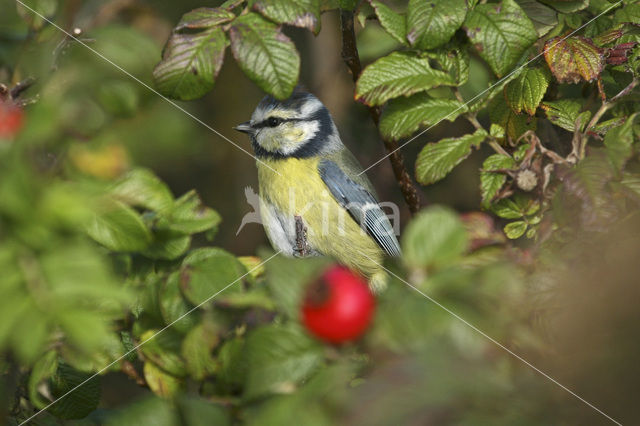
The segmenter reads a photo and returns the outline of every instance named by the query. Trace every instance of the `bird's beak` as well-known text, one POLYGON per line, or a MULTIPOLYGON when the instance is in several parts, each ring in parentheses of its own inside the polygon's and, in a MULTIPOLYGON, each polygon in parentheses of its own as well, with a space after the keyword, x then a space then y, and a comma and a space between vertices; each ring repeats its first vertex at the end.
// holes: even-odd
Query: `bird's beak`
POLYGON ((254 130, 253 129, 249 121, 242 123, 233 128, 236 130, 245 133, 250 133, 254 130))

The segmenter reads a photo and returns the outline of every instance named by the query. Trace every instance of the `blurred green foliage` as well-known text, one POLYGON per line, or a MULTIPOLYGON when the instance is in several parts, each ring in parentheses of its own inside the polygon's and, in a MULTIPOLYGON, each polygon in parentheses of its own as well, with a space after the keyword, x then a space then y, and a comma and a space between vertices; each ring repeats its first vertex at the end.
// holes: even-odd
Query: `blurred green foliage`
MULTIPOLYGON (((181 101, 226 92, 223 104, 197 104, 230 129, 228 110, 252 108, 257 94, 248 83, 219 84, 240 69, 264 91, 283 98, 309 73, 306 29, 321 37, 334 30, 322 20, 337 14, 335 8, 354 9, 354 2, 321 2, 316 0, 228 1, 214 9, 195 2, 165 6, 142 2, 30 0, 24 3, 65 28, 82 27, 83 47, 13 0, 0 1, 0 80, 9 89, 31 76, 37 83, 15 99, 5 94, 0 102, 25 103, 25 128, 0 143, 0 416, 17 425, 44 408, 32 424, 314 424, 598 424, 610 421, 506 351, 513 351, 620 422, 637 423, 637 289, 640 185, 638 154, 637 90, 640 11, 636 2, 624 2, 586 28, 583 37, 560 38, 611 6, 607 1, 505 0, 501 2, 450 1, 362 2, 355 11, 360 53, 367 65, 351 94, 368 105, 384 107, 379 131, 384 138, 403 139, 444 119, 457 124, 433 129, 428 136, 437 138, 417 155, 416 179, 425 185, 449 179, 471 159, 483 170, 471 172, 480 186, 473 197, 503 225, 484 212, 461 215, 439 205, 423 209, 406 227, 402 236, 403 258, 388 266, 394 278, 387 291, 379 295, 375 324, 361 341, 335 348, 316 341, 298 323, 299 308, 305 287, 331 259, 287 259, 261 248, 254 257, 234 255, 257 245, 253 239, 239 250, 219 234, 233 235, 233 216, 241 214, 224 184, 232 176, 246 186, 247 157, 229 164, 225 142, 209 146, 203 129, 139 82, 181 101), (202 183, 192 167, 213 168, 219 181, 202 183), (204 204, 192 186, 209 191, 223 215, 204 204), (588 68, 571 68, 579 55, 585 56, 588 68), (529 237, 517 245, 505 243, 507 238, 529 237), (547 46, 546 58, 527 62, 547 46), (493 83, 499 83, 479 98, 474 97, 493 83)), ((449 180, 444 192, 466 194, 469 182, 449 180)), ((375 161, 375 149, 366 144, 362 150, 375 161)))

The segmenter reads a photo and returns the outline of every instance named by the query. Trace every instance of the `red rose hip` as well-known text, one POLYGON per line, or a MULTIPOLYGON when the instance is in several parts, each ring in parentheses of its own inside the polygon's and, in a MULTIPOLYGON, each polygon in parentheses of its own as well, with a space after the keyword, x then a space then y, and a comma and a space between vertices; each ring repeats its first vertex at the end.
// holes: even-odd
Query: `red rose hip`
POLYGON ((24 113, 22 108, 10 102, 4 102, 0 99, 0 139, 10 139, 15 136, 22 126, 24 113))
POLYGON ((333 266, 326 270, 319 279, 310 285, 307 291, 302 310, 302 319, 307 329, 318 338, 333 343, 340 343, 356 339, 361 336, 371 322, 375 308, 375 300, 365 279, 359 275, 342 266, 333 266))

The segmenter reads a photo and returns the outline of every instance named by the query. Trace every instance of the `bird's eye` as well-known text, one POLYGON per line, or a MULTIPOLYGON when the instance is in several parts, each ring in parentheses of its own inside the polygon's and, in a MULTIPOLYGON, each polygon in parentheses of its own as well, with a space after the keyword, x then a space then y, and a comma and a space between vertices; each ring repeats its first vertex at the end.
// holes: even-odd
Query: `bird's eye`
POLYGON ((269 117, 267 120, 267 125, 270 127, 275 127, 279 125, 282 121, 280 118, 276 117, 269 117))

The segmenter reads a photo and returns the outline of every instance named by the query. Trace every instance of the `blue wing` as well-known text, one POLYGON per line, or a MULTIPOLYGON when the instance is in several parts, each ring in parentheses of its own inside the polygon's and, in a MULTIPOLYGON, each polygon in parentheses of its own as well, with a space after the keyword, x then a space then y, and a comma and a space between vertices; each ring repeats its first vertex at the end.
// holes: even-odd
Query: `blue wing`
POLYGON ((321 177, 331 193, 341 206, 345 208, 356 222, 363 227, 379 246, 390 256, 401 256, 399 245, 387 216, 382 210, 374 196, 365 188, 349 177, 335 162, 328 160, 322 160, 319 164, 318 168, 321 177))

